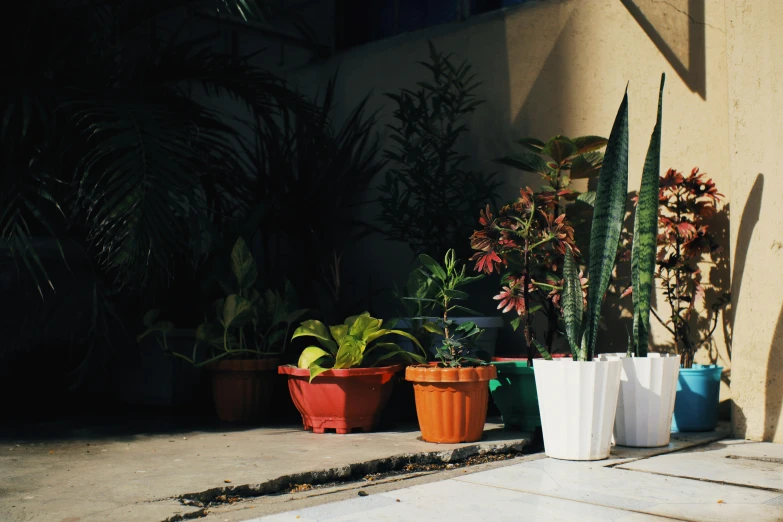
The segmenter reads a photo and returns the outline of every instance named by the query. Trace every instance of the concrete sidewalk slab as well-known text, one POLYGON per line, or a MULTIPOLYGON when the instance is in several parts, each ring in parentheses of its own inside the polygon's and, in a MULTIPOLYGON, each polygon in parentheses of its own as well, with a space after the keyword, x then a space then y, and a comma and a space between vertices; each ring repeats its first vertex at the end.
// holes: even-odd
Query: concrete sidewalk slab
POLYGON ((139 435, 106 438, 85 433, 67 440, 35 441, 20 439, 0 444, 0 519, 49 522, 67 519, 140 521, 163 520, 175 514, 196 513, 199 507, 184 506, 172 499, 188 494, 215 497, 221 494, 273 493, 294 483, 317 483, 350 478, 356 474, 384 471, 390 466, 402 466, 407 462, 428 460, 442 462, 456 461, 481 453, 504 453, 520 451, 530 441, 527 434, 503 430, 499 424, 488 422, 484 439, 480 443, 440 445, 423 442, 417 429, 412 426, 395 431, 343 435, 306 433, 300 427, 247 429, 224 432, 179 432, 175 434, 139 435))
POLYGON ((610 520, 621 522, 645 522, 665 519, 649 515, 633 513, 618 509, 529 494, 507 489, 483 486, 455 480, 444 481, 316 507, 299 512, 270 516, 259 520, 266 522, 349 522, 382 521, 473 522, 483 520, 517 522, 522 519, 529 520, 599 522, 610 520))
POLYGON ((783 495, 783 445, 736 440, 725 440, 694 450, 675 454, 658 456, 649 459, 633 462, 619 466, 622 469, 633 470, 721 483, 755 487, 778 491, 783 495))
POLYGON ((260 522, 370 522, 390 520, 427 521, 524 520, 528 521, 571 520, 608 520, 637 521, 666 519, 712 522, 735 520, 752 520, 756 522, 780 522, 783 518, 782 494, 776 492, 638 472, 602 466, 597 463, 559 461, 547 458, 523 463, 443 481, 262 518, 253 520, 260 522))

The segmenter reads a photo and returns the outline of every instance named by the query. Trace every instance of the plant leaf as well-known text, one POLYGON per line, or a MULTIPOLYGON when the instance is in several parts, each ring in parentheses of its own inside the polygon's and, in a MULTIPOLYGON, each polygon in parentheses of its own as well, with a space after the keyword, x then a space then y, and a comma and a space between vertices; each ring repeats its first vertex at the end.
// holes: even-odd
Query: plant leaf
POLYGON ((303 369, 311 368, 314 365, 325 358, 332 358, 332 355, 319 347, 313 346, 309 346, 302 351, 297 364, 298 368, 303 369))
POLYGON ((543 149, 545 147, 545 143, 535 138, 528 138, 530 137, 518 140, 518 143, 529 150, 535 153, 540 153, 543 149))
POLYGON ((436 323, 430 322, 426 322, 422 324, 422 328, 423 328, 428 332, 439 335, 444 335, 444 330, 437 325, 436 323))
POLYGON ((598 174, 600 170, 601 161, 590 161, 589 155, 580 155, 573 158, 571 163, 570 176, 571 179, 582 179, 591 177, 598 174))
POLYGON ((429 256, 425 254, 421 254, 419 257, 420 262, 437 278, 442 281, 445 281, 446 277, 446 272, 434 259, 429 256))
POLYGON ((331 368, 325 368, 320 366, 316 364, 312 364, 309 368, 310 372, 309 382, 312 382, 314 378, 321 374, 322 373, 329 370, 331 368))
POLYGON ((543 158, 533 153, 524 152, 496 159, 495 162, 504 165, 509 166, 524 171, 538 173, 543 175, 547 173, 547 165, 543 158))
POLYGON ((577 147, 570 139, 564 136, 555 136, 548 141, 541 153, 549 156, 559 165, 563 163, 577 152, 577 147))
POLYGON ((572 139, 572 141, 576 148, 576 153, 581 155, 582 154, 599 150, 607 146, 608 141, 606 138, 597 136, 583 136, 572 139))
POLYGON ((580 193, 577 197, 577 201, 585 203, 591 206, 595 206, 596 195, 596 191, 587 191, 589 192, 580 193))
POLYGON ((210 323, 205 323, 198 326, 196 333, 196 340, 202 342, 219 347, 223 347, 224 340, 223 336, 223 332, 218 325, 210 323))
POLYGON ((539 343, 536 339, 532 339, 533 344, 541 354, 543 359, 548 360, 552 360, 552 356, 551 355, 545 347, 539 343))
POLYGON ((583 343, 588 352, 587 356, 591 358, 595 351, 595 346, 602 304, 614 267, 626 205, 628 178, 628 98, 627 89, 615 119, 609 139, 599 177, 590 239, 590 257, 589 276, 590 286, 583 343))
POLYGON ((456 299, 463 300, 468 298, 470 295, 465 292, 461 291, 452 289, 443 289, 443 294, 451 299, 456 299))
POLYGON ((364 353, 367 343, 363 340, 355 338, 351 335, 347 335, 343 340, 335 357, 334 369, 340 369, 351 368, 361 365, 364 353))
POLYGON ((153 326, 160 315, 161 309, 151 309, 144 315, 143 322, 144 326, 149 328, 153 326))
POLYGON ((638 203, 635 214, 631 264, 633 293, 633 343, 637 357, 645 357, 647 353, 650 325, 650 310, 653 287, 656 258, 658 224, 661 134, 662 118, 662 102, 665 74, 662 74, 660 87, 656 125, 652 133, 643 171, 638 203))
MULTIPOLYGON (((564 284, 562 295, 562 302, 566 329, 566 333, 573 356, 578 356, 578 347, 581 340, 582 330, 583 308, 583 297, 580 280, 576 263, 571 248, 567 246, 563 270, 564 284)), ((583 360, 581 356, 579 360, 583 360)))
POLYGON ((240 327, 250 322, 255 317, 255 310, 251 301, 235 294, 231 294, 225 300, 223 307, 222 319, 224 328, 240 327))
POLYGON ((240 236, 237 240, 232 250, 231 256, 232 270, 237 281, 238 287, 243 290, 248 290, 253 286, 257 278, 257 267, 253 257, 243 238, 240 236))
POLYGON ((298 337, 305 336, 312 336, 319 340, 319 343, 333 354, 336 354, 338 350, 338 346, 329 334, 325 325, 317 320, 309 320, 301 323, 292 336, 292 340, 298 337))
POLYGON ((341 325, 330 326, 329 330, 333 339, 339 344, 348 333, 349 327, 343 324, 341 325))

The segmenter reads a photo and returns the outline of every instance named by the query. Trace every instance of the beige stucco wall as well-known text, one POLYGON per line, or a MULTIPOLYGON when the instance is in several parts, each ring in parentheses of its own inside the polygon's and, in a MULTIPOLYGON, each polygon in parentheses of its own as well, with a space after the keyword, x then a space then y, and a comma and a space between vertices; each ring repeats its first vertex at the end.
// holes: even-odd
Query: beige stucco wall
MULTIPOLYGON (((339 95, 345 110, 372 90, 371 108, 382 108, 381 119, 387 122, 392 109, 381 93, 415 85, 426 71, 415 63, 427 57, 426 39, 430 37, 439 49, 469 60, 483 83, 479 93, 486 100, 469 122, 473 135, 461 145, 477 166, 488 171, 498 170, 506 183, 502 200, 513 198, 521 185, 537 185, 539 177, 496 166, 490 160, 518 150, 515 140, 526 135, 546 139, 555 134, 574 136, 588 134, 608 135, 627 83, 630 102, 630 188, 635 191, 639 184, 644 157, 654 124, 660 72, 666 72, 662 157, 663 167, 673 166, 687 173, 695 165, 712 176, 724 194, 729 194, 728 126, 726 67, 725 12, 723 0, 706 0, 703 13, 689 13, 690 0, 655 1, 647 0, 540 0, 515 8, 358 47, 324 62, 289 71, 290 77, 305 89, 312 89, 340 66, 339 95)), ((364 282, 368 273, 403 280, 409 268, 407 246, 388 243, 376 236, 355 246, 360 255, 346 257, 362 261, 348 268, 349 276, 364 282)), ((614 331, 602 333, 600 351, 625 351, 626 339, 625 325, 612 321, 614 331)), ((728 368, 723 328, 717 330, 712 355, 728 368)), ((654 332, 654 341, 663 347, 672 343, 659 327, 654 332)), ((722 242, 728 252, 728 223, 724 217, 722 242)), ((720 273, 712 276, 728 281, 728 258, 720 273)), ((618 315, 617 301, 610 298, 608 313, 618 315)), ((485 312, 494 310, 494 302, 487 298, 485 312)))
POLYGON ((754 440, 769 440, 783 444, 783 429, 780 425, 783 401, 783 195, 781 153, 783 138, 783 61, 783 39, 778 26, 783 16, 783 4, 776 0, 734 0, 726 3, 727 11, 729 81, 729 112, 732 222, 731 233, 733 265, 733 295, 735 314, 733 350, 732 394, 734 399, 733 422, 736 434, 754 440))

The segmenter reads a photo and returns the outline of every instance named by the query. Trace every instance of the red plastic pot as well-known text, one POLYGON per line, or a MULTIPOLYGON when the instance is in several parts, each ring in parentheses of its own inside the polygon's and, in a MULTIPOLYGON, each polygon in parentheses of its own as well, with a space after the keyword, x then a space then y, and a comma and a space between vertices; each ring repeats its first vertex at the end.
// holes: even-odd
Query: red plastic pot
POLYGON ((309 382, 309 370, 290 366, 281 366, 277 369, 280 374, 287 375, 290 394, 295 405, 300 412, 305 430, 311 430, 315 433, 323 433, 328 429, 333 429, 339 434, 349 433, 356 429, 368 432, 374 429, 380 419, 380 414, 388 400, 396 380, 395 374, 403 369, 403 364, 385 367, 329 370, 317 376, 313 381, 309 382))
POLYGON ((271 402, 273 370, 279 364, 279 358, 254 360, 220 360, 209 365, 208 368, 212 373, 213 398, 219 420, 226 422, 250 422, 259 420, 267 416, 271 402))

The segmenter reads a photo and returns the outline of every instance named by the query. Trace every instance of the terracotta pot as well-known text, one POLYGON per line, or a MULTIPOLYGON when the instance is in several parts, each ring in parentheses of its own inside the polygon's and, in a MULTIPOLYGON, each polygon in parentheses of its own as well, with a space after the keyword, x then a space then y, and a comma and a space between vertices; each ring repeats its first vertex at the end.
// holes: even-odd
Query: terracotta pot
POLYGON ((493 365, 468 368, 440 368, 434 365, 417 365, 406 368, 406 379, 414 382, 414 388, 418 418, 423 440, 438 443, 453 443, 478 441, 482 438, 488 405, 489 381, 497 377, 497 370, 493 365))
POLYGON ((346 434, 355 429, 360 429, 366 432, 373 430, 379 421, 380 414, 388 400, 396 380, 395 373, 403 369, 403 364, 388 367, 329 370, 317 376, 313 381, 309 382, 309 370, 290 366, 279 366, 278 373, 289 376, 288 383, 291 398, 301 415, 305 430, 311 430, 315 433, 323 433, 328 429, 334 429, 339 434, 346 434))
POLYGON ((273 385, 272 372, 280 360, 276 358, 255 360, 221 360, 211 364, 207 367, 212 373, 213 398, 219 420, 227 422, 252 422, 263 418, 267 415, 271 402, 271 393, 273 385))

